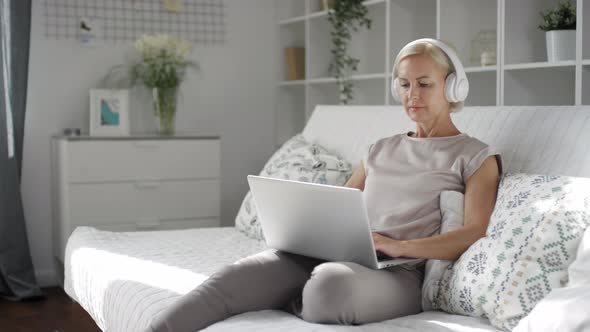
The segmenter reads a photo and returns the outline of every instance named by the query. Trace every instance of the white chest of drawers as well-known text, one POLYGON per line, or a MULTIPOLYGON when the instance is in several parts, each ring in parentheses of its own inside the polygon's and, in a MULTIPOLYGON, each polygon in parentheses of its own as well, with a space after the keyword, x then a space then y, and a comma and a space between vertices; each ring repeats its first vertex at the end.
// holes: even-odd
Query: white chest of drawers
POLYGON ((52 139, 52 164, 54 256, 62 262, 68 237, 77 226, 89 226, 104 230, 117 231, 135 231, 175 229, 219 226, 220 194, 220 137, 59 137, 52 139))

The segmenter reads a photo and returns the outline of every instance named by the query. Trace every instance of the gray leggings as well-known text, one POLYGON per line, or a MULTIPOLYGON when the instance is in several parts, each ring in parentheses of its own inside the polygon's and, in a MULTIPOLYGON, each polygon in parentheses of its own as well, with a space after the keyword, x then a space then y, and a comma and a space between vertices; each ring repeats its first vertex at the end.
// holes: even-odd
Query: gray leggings
POLYGON ((222 269, 154 318, 148 330, 152 332, 193 332, 234 315, 250 311, 269 309, 281 309, 293 313, 309 322, 345 324, 360 324, 379 321, 421 312, 421 293, 422 271, 397 267, 384 270, 373 270, 354 263, 340 262, 327 262, 307 257, 274 250, 268 250, 241 260, 222 269))

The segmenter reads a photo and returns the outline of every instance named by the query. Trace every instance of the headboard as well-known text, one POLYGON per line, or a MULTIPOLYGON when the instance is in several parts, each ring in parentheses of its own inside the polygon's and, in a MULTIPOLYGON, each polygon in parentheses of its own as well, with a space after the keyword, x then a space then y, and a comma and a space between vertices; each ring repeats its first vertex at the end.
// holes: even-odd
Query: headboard
MULTIPOLYGON (((590 177, 590 106, 508 106, 500 107, 490 106, 488 107, 467 107, 453 115, 453 119, 460 130, 498 148, 502 154, 504 171, 577 176, 590 177)), ((356 167, 370 144, 380 138, 415 129, 415 125, 406 115, 401 106, 329 106, 319 105, 314 111, 303 131, 303 135, 311 142, 316 142, 347 159, 356 167)))

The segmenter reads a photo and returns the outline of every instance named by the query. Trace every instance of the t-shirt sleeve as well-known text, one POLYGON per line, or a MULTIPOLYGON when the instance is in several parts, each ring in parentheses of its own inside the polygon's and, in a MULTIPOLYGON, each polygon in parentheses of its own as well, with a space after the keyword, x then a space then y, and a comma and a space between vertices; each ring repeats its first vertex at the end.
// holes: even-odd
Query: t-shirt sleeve
POLYGON ((486 159, 491 156, 495 156, 498 166, 499 174, 502 174, 502 162, 500 153, 494 147, 486 146, 481 150, 472 158, 463 171, 463 181, 466 182, 469 178, 472 175, 478 170, 486 159))
POLYGON ((368 164, 368 160, 371 152, 375 144, 373 142, 367 149, 363 156, 362 161, 365 172, 365 174, 368 174, 369 169, 368 164))

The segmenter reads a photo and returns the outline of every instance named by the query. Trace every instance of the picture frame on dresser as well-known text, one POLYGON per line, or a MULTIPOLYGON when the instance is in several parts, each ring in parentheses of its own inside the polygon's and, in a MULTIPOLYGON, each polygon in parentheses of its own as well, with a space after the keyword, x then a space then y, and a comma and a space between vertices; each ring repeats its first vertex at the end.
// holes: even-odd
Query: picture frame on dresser
POLYGON ((130 134, 129 125, 129 90, 123 89, 90 89, 89 132, 90 136, 126 136, 130 134))

